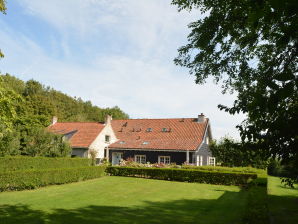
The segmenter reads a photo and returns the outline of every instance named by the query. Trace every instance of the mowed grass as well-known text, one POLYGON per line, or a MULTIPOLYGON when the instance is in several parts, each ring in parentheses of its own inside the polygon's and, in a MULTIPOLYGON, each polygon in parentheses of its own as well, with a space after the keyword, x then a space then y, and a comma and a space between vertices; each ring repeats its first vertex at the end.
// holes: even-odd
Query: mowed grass
POLYGON ((294 189, 285 186, 281 183, 281 179, 277 177, 273 177, 269 176, 268 179, 268 202, 270 215, 272 224, 277 224, 281 223, 290 224, 298 224, 298 185, 296 185, 294 189))
POLYGON ((30 191, 12 192, 4 192, 0 193, 0 224, 13 223, 54 223, 73 224, 78 223, 82 224, 87 223, 121 223, 125 224, 138 223, 200 223, 209 224, 214 223, 219 224, 224 223, 235 224, 242 223, 243 216, 247 200, 247 191, 242 191, 239 187, 165 181, 136 178, 120 177, 107 177, 82 182, 56 186, 52 186, 30 191))

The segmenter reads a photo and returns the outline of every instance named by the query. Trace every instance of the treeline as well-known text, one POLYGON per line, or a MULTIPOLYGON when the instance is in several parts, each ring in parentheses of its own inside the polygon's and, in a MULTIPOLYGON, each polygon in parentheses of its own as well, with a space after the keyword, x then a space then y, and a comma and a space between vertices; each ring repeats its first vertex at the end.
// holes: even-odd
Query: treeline
POLYGON ((9 155, 49 156, 53 157, 58 156, 64 156, 69 155, 70 149, 69 145, 63 141, 61 136, 54 135, 45 131, 45 127, 49 126, 54 115, 58 117, 59 121, 86 121, 103 122, 107 114, 112 115, 114 119, 125 119, 129 116, 118 107, 108 108, 100 108, 94 105, 89 101, 84 101, 80 98, 74 98, 52 88, 45 86, 34 80, 30 80, 26 82, 8 74, 4 75, 0 75, 0 156, 9 155))

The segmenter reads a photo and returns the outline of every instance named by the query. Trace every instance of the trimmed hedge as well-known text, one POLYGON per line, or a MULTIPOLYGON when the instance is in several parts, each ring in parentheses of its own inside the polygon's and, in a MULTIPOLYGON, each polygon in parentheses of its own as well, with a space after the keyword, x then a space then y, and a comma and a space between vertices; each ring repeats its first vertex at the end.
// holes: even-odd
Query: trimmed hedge
POLYGON ((67 157, 67 158, 63 157, 59 158, 39 157, 19 156, 15 156, 17 157, 0 157, 0 172, 15 171, 19 170, 40 169, 46 169, 67 168, 82 167, 91 165, 91 159, 83 158, 71 158, 67 157))
POLYGON ((214 171, 210 171, 190 169, 165 168, 155 168, 133 167, 127 167, 111 166, 106 168, 106 172, 114 176, 118 176, 139 177, 155 179, 164 180, 178 181, 189 182, 194 182, 211 184, 224 185, 246 185, 251 180, 257 178, 257 174, 247 173, 235 173, 220 171, 222 172, 214 171))
POLYGON ((262 172, 266 173, 266 171, 264 170, 251 167, 230 167, 212 166, 196 166, 186 165, 182 165, 182 168, 185 169, 193 169, 200 170, 217 171, 235 172, 238 173, 262 173, 262 172))
POLYGON ((12 171, 0 173, 0 191, 32 189, 48 185, 58 184, 62 184, 90 179, 97 178, 103 176, 105 172, 106 166, 90 166, 88 167, 66 168, 39 170, 12 171))
POLYGON ((268 205, 267 184, 267 176, 261 176, 263 177, 259 177, 251 182, 248 186, 248 201, 244 217, 244 223, 247 224, 268 224, 270 223, 268 210, 268 205))

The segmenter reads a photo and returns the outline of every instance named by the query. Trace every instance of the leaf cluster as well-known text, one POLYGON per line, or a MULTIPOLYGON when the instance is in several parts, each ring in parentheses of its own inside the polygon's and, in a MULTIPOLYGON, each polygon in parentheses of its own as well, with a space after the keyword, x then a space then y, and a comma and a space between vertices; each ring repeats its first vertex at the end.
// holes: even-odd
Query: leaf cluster
MULTIPOLYGON (((247 119, 237 126, 243 141, 251 142, 267 153, 260 154, 281 159, 283 163, 287 163, 298 160, 298 74, 298 0, 245 0, 241 1, 233 0, 173 0, 172 4, 177 5, 179 10, 190 10, 197 9, 201 11, 202 17, 188 25, 192 32, 189 33, 187 44, 178 49, 179 55, 174 61, 177 65, 187 67, 196 78, 196 83, 201 84, 209 77, 213 78, 215 82, 222 85, 223 93, 233 92, 238 96, 232 106, 219 105, 220 109, 232 114, 241 112, 247 115, 247 119)), ((293 178, 297 180, 298 176, 293 173, 293 178)), ((298 163, 294 168, 298 171, 298 163)))

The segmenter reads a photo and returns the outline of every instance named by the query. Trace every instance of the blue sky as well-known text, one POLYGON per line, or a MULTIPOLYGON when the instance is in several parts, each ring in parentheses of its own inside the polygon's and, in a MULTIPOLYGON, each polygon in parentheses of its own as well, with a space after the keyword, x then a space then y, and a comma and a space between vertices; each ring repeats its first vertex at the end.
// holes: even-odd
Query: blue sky
POLYGON ((72 96, 79 97, 101 107, 111 107, 117 105, 133 118, 160 118, 195 117, 202 112, 210 118, 214 137, 219 138, 227 134, 238 139, 238 133, 235 127, 244 119, 244 115, 232 116, 217 109, 217 104, 231 105, 234 99, 234 95, 222 95, 220 87, 209 81, 204 85, 196 85, 186 69, 174 65, 173 60, 177 54, 177 49, 187 42, 188 29, 186 25, 200 17, 199 12, 178 12, 175 6, 171 5, 169 0, 63 0, 41 1, 37 0, 16 0, 7 2, 7 15, 0 15, 0 47, 5 55, 4 59, 0 60, 0 72, 14 75, 24 80, 34 79, 72 96))

